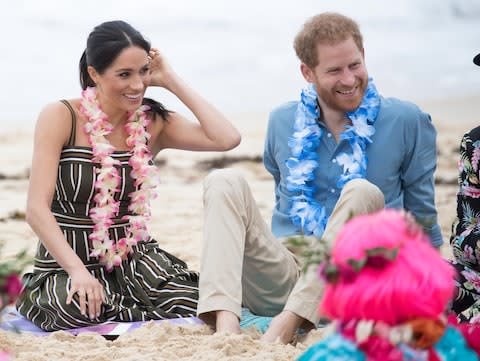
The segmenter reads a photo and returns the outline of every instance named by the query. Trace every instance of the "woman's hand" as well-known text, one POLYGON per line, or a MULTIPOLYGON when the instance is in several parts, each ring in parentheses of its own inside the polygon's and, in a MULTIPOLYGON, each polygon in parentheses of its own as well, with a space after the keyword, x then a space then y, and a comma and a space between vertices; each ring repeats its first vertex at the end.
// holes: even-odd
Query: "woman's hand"
POLYGON ((93 319, 99 317, 101 312, 101 307, 105 300, 104 288, 96 278, 90 274, 88 270, 85 268, 71 274, 71 287, 66 302, 68 306, 71 302, 76 292, 78 294, 80 310, 82 315, 86 315, 88 310, 89 319, 93 319))
POLYGON ((150 65, 150 73, 151 79, 150 86, 156 86, 163 87, 170 90, 170 82, 176 75, 175 73, 163 55, 156 48, 152 48, 149 53, 150 65))
POLYGON ((241 136, 234 126, 226 119, 224 115, 187 84, 170 66, 158 49, 152 48, 149 53, 150 63, 150 85, 163 87, 176 96, 193 114, 197 118, 198 123, 190 121, 174 112, 169 114, 169 122, 164 123, 162 130, 154 142, 156 151, 166 148, 184 149, 194 151, 198 150, 205 151, 225 151, 231 149, 240 143, 241 136))

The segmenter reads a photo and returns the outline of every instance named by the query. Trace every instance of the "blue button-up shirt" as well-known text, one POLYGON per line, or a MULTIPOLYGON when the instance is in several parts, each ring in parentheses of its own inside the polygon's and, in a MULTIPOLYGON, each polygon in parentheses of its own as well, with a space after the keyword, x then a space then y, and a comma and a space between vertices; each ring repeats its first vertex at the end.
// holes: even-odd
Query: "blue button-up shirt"
MULTIPOLYGON (((414 104, 393 98, 381 98, 380 111, 374 124, 376 133, 371 137, 373 143, 367 145, 367 174, 366 179, 380 188, 384 195, 387 208, 405 209, 411 212, 424 227, 435 247, 439 247, 443 242, 440 226, 438 225, 434 197, 434 172, 436 168, 436 132, 429 115, 423 112, 414 104)), ((293 133, 295 114, 298 102, 289 102, 272 111, 269 121, 264 152, 264 165, 275 179, 275 206, 272 218, 272 231, 278 238, 298 234, 302 231, 289 220, 288 213, 290 205, 289 197, 293 194, 286 189, 286 178, 289 172, 284 162, 292 155, 287 141, 293 133)), ((323 130, 319 147, 317 151, 319 156, 319 165, 316 171, 315 184, 317 188, 315 196, 318 202, 324 206, 330 215, 338 199, 340 190, 335 186, 344 169, 336 163, 335 158, 341 152, 351 153, 351 148, 347 140, 342 140, 337 144, 335 138, 320 119, 319 123, 323 130)))

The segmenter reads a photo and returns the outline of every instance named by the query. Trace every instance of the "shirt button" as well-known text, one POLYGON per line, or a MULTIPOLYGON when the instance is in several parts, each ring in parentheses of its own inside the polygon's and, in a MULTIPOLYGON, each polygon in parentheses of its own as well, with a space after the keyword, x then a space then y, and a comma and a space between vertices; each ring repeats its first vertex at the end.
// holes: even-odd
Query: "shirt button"
POLYGON ((331 138, 330 137, 333 135, 331 133, 327 133, 327 137, 331 138))
POLYGON ((335 157, 333 160, 332 158, 332 163, 336 163, 337 161, 335 157))
POLYGON ((335 193, 335 189, 333 188, 330 189, 331 193, 335 193))

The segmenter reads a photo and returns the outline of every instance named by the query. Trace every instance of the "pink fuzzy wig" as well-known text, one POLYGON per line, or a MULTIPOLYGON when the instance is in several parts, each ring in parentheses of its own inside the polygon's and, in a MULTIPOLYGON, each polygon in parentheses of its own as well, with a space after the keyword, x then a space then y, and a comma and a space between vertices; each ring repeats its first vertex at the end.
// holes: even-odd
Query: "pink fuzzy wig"
POLYGON ((390 325, 394 325, 416 318, 436 318, 445 311, 446 305, 453 295, 454 289, 454 270, 431 245, 427 237, 413 219, 402 212, 394 210, 383 210, 374 214, 359 216, 346 223, 338 235, 332 250, 330 263, 340 270, 337 281, 327 283, 323 300, 320 306, 320 312, 327 317, 345 322, 362 319, 367 320, 382 321, 390 325), (366 260, 366 251, 378 248, 399 251, 393 260, 387 260, 381 265, 368 262, 357 272, 352 269, 351 260, 366 260))

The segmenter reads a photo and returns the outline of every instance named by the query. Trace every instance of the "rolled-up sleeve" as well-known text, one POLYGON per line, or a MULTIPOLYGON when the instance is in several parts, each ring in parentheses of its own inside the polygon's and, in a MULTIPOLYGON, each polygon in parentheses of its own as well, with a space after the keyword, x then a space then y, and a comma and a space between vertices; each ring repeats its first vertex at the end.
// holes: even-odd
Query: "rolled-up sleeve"
POLYGON ((274 178, 276 184, 280 179, 280 171, 275 160, 274 150, 275 146, 275 137, 274 122, 273 117, 275 116, 271 113, 268 120, 267 135, 265 138, 265 142, 263 152, 263 163, 266 169, 274 178))
MULTIPOLYGON (((275 122, 275 114, 273 111, 270 115, 268 123, 267 132, 264 145, 263 162, 266 169, 273 177, 275 182, 275 190, 278 185, 280 181, 280 171, 277 163, 275 157, 275 143, 276 139, 275 122)), ((278 200, 278 196, 276 193, 276 201, 278 200)))
POLYGON ((434 247, 439 247, 443 244, 443 240, 440 227, 437 218, 437 213, 435 205, 435 194, 434 173, 436 169, 437 156, 436 155, 436 131, 428 114, 418 111, 416 115, 417 119, 411 119, 406 123, 405 132, 406 156, 402 166, 401 172, 404 194, 404 207, 414 215, 416 219, 424 228, 431 238, 431 242, 434 247))

